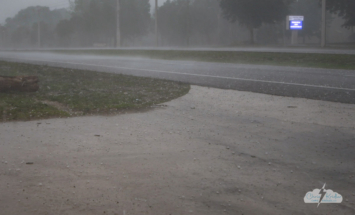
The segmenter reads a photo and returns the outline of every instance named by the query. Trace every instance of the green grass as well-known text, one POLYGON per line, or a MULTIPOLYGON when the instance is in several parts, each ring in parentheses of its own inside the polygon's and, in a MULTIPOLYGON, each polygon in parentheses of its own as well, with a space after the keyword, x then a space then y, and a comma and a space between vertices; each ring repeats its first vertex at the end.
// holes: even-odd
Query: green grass
POLYGON ((235 63, 248 64, 269 65, 286 66, 307 67, 322 68, 355 70, 355 55, 337 54, 316 54, 294 53, 276 53, 272 52, 268 53, 262 52, 240 52, 218 51, 191 51, 169 50, 56 50, 51 52, 66 54, 76 54, 74 55, 83 54, 99 55, 122 56, 129 56, 146 57, 155 59, 178 60, 186 60, 199 61, 214 62, 235 63))
POLYGON ((147 108, 155 104, 166 102, 189 93, 190 85, 175 82, 156 79, 89 71, 69 69, 18 63, 13 63, 0 61, 0 76, 34 75, 39 77, 40 81, 40 90, 35 93, 22 93, 18 92, 0 93, 0 122, 8 121, 44 119, 58 117, 67 117, 89 115, 107 115, 121 113, 125 111, 139 110, 147 108))

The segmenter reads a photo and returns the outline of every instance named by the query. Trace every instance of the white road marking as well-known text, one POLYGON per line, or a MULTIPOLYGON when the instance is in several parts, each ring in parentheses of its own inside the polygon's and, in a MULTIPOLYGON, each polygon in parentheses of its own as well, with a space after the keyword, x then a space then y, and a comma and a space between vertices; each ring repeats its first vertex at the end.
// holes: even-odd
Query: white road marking
MULTIPOLYGON (((112 66, 96 65, 96 64, 78 63, 65 62, 57 61, 49 61, 35 60, 31 60, 33 61, 47 63, 57 63, 73 65, 91 66, 96 67, 119 69, 135 70, 151 72, 164 73, 169 74, 184 75, 202 77, 225 79, 233 80, 246 81, 264 83, 279 84, 297 86, 309 87, 318 88, 330 89, 339 90, 351 91, 355 91, 355 89, 348 88, 334 87, 329 86, 313 85, 309 84, 291 83, 284 82, 272 81, 253 79, 240 78, 210 75, 183 73, 170 71, 156 70, 138 68, 126 67, 112 66)), ((22 60, 15 58, 11 58, 17 60, 22 60)), ((25 60, 27 59, 22 59, 25 60)))

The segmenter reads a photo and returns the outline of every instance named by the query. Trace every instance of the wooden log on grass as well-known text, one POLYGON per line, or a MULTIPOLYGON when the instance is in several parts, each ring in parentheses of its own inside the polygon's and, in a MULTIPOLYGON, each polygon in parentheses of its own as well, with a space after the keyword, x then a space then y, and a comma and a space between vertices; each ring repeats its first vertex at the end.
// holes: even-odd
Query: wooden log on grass
POLYGON ((35 92, 39 90, 39 80, 37 76, 0 76, 0 92, 8 92, 12 91, 25 92, 35 92))

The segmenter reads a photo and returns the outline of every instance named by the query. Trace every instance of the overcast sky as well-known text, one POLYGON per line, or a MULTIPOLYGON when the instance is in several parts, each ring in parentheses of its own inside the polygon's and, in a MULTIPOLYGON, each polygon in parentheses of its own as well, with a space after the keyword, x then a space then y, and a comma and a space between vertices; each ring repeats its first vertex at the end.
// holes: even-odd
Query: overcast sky
MULTIPOLYGON (((64 8, 69 6, 69 0, 0 0, 0 24, 4 24, 5 20, 9 17, 13 17, 15 15, 22 9, 24 9, 30 6, 38 6, 36 5, 44 6, 48 6, 52 9, 60 8, 64 8)), ((157 0, 159 1, 159 5, 163 4, 166 0, 157 0)), ((150 0, 151 4, 152 6, 154 2, 154 0, 150 0)))

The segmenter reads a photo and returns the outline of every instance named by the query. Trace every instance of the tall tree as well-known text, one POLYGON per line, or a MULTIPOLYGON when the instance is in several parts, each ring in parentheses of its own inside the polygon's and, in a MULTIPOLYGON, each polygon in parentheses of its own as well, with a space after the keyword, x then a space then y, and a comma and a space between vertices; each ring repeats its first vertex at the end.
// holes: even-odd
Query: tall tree
POLYGON ((57 24, 56 29, 56 34, 58 35, 59 39, 59 45, 69 45, 70 37, 74 32, 74 26, 70 20, 63 20, 57 24))
POLYGON ((121 37, 124 39, 132 39, 137 37, 142 36, 148 33, 149 26, 151 21, 150 6, 149 0, 121 0, 121 12, 120 17, 121 37))
POLYGON ((279 21, 283 21, 288 13, 288 7, 292 0, 220 0, 220 6, 224 14, 225 18, 232 22, 238 21, 240 24, 245 26, 249 29, 250 33, 250 40, 253 45, 254 42, 254 29, 260 27, 263 23, 267 23, 271 24, 279 21))
POLYGON ((12 42, 15 46, 28 45, 30 40, 30 32, 29 28, 25 26, 21 26, 21 27, 16 28, 16 30, 12 32, 11 36, 11 40, 12 42))
POLYGON ((158 28, 160 33, 165 41, 166 41, 170 44, 177 45, 188 45, 191 34, 191 13, 190 9, 191 5, 191 0, 168 0, 160 7, 158 11, 159 15, 159 21, 158 28))
POLYGON ((320 5, 318 1, 302 0, 298 0, 298 1, 293 3, 291 6, 291 13, 295 15, 303 15, 305 19, 303 26, 303 28, 299 33, 299 35, 303 37, 303 38, 305 42, 305 37, 310 37, 315 36, 319 38, 321 34, 320 30, 321 26, 321 21, 322 13, 320 5))
POLYGON ((345 20, 343 27, 349 28, 353 26, 355 26, 355 0, 327 0, 327 9, 331 12, 337 14, 345 20))
POLYGON ((216 33, 217 30, 218 32, 219 22, 220 10, 218 1, 214 0, 195 0, 192 2, 191 9, 191 28, 193 31, 192 33, 198 34, 199 37, 203 36, 207 38, 207 41, 210 45, 211 41, 211 36, 216 33))
MULTIPOLYGON (((86 41, 85 45, 89 45, 90 43, 95 42, 103 38, 114 38, 116 26, 116 4, 117 0, 76 0, 72 20, 76 20, 76 24, 73 23, 74 27, 77 23, 79 25, 77 31, 86 41)), ((128 40, 147 34, 151 19, 150 14, 150 7, 149 0, 121 0, 120 5, 121 9, 120 12, 121 40, 128 40)))
POLYGON ((6 28, 0 24, 0 47, 5 47, 6 33, 6 28))

